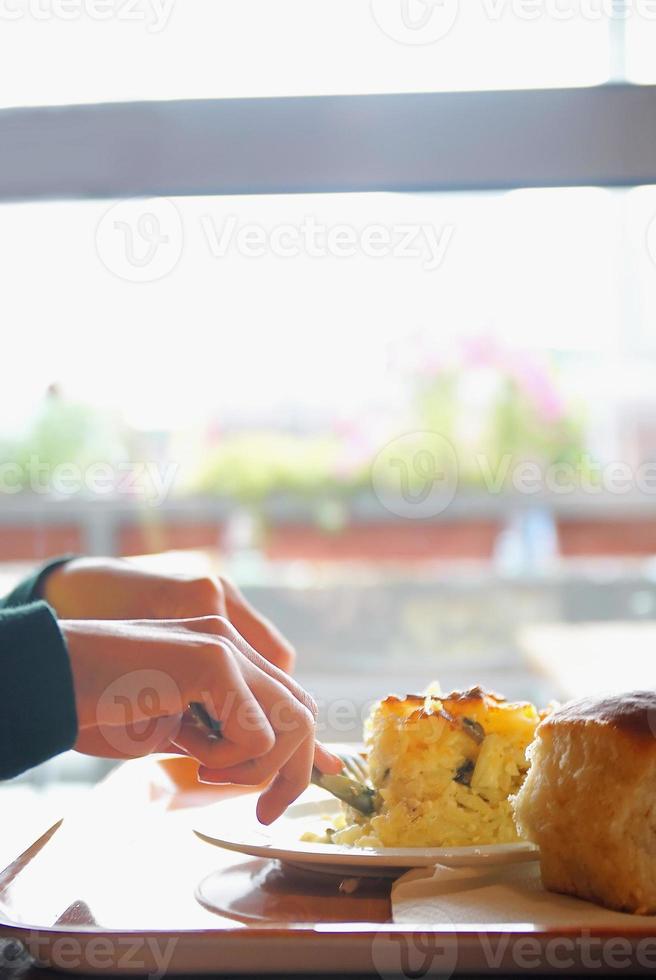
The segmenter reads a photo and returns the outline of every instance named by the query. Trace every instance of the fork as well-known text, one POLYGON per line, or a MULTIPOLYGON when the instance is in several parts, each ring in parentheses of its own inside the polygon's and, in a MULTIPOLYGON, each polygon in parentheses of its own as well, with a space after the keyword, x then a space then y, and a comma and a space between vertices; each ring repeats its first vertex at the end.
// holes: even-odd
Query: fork
POLYGON ((332 753, 340 759, 344 766, 344 772, 339 774, 324 774, 315 766, 312 771, 311 782, 366 816, 370 816, 376 812, 379 807, 380 800, 378 792, 370 785, 368 769, 365 759, 359 754, 352 753, 331 749, 332 753))
MULTIPOLYGON (((332 751, 343 763, 344 771, 338 774, 327 774, 320 771, 316 766, 312 768, 311 782, 366 816, 371 816, 378 809, 380 800, 378 792, 370 785, 368 767, 365 759, 359 754, 342 751, 338 752, 332 751)), ((221 739, 221 724, 211 716, 202 703, 194 702, 189 705, 192 714, 199 725, 207 732, 208 738, 214 741, 221 739)))

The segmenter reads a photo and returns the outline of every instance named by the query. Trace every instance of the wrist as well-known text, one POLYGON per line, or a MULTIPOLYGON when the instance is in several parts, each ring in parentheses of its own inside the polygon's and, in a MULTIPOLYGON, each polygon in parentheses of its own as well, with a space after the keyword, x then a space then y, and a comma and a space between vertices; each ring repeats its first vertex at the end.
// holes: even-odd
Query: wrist
POLYGON ((68 618, 68 613, 66 607, 66 584, 68 573, 71 567, 76 563, 74 558, 45 571, 39 581, 37 591, 37 597, 46 601, 60 618, 68 618))
POLYGON ((26 586, 29 591, 24 594, 21 599, 21 604, 42 600, 46 601, 58 616, 59 613, 53 601, 55 595, 48 584, 54 579, 59 579, 71 565, 75 565, 79 559, 73 554, 58 557, 49 561, 34 573, 32 577, 22 584, 25 589, 26 586))

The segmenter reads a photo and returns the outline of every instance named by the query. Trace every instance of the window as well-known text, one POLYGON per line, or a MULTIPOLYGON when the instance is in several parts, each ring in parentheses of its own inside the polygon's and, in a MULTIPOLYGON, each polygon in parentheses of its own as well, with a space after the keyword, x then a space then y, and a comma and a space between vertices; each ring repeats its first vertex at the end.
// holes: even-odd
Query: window
POLYGON ((117 0, 109 5, 83 0, 68 2, 64 18, 56 0, 5 0, 0 41, 0 90, 4 105, 32 105, 135 100, 251 97, 547 87, 598 84, 608 80, 610 69, 609 21, 602 4, 563 0, 536 8, 519 0, 484 0, 472 4, 450 0, 428 19, 421 0, 413 0, 406 19, 424 27, 404 27, 400 5, 386 0, 317 0, 309 4, 300 0, 255 0, 247 5, 234 0, 186 0, 142 0, 136 5, 117 0))
POLYGON ((513 695, 543 699, 554 691, 527 663, 521 634, 526 624, 598 618, 651 618, 656 608, 652 556, 656 551, 648 473, 656 458, 653 387, 656 299, 656 151, 650 22, 645 9, 584 3, 446 2, 422 35, 423 3, 411 0, 403 23, 398 3, 359 0, 142 4, 135 20, 118 0, 102 20, 89 0, 65 17, 15 0, 0 34, 0 141, 0 259, 5 274, 0 308, 16 366, 0 393, 0 448, 15 482, 0 494, 0 558, 32 560, 61 549, 124 553, 210 549, 305 652, 301 675, 325 699, 336 693, 335 670, 350 669, 357 697, 367 698, 373 665, 389 689, 438 677, 447 686, 479 680, 513 695), (435 434, 448 486, 432 509, 409 512, 436 475, 435 434), (389 446, 409 492, 389 491, 389 446), (539 463, 537 491, 522 488, 518 468, 539 463), (102 486, 85 478, 97 464, 111 466, 102 486), (73 461, 82 482, 56 470, 73 461), (456 482, 449 467, 449 445, 459 462, 456 482), (616 576, 622 588, 600 587, 602 577, 616 576))

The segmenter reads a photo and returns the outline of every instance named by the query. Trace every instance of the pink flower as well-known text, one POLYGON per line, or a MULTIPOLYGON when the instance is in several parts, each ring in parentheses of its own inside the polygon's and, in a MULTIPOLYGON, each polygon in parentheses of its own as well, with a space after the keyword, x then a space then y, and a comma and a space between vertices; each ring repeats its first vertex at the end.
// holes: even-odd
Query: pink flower
POLYGON ((532 402, 543 421, 553 423, 560 421, 565 416, 565 407, 561 397, 544 366, 526 354, 519 353, 514 355, 509 365, 509 373, 524 393, 532 402))
POLYGON ((462 342, 463 359, 468 366, 498 366, 502 364, 505 356, 496 338, 490 335, 480 335, 469 339, 462 342))

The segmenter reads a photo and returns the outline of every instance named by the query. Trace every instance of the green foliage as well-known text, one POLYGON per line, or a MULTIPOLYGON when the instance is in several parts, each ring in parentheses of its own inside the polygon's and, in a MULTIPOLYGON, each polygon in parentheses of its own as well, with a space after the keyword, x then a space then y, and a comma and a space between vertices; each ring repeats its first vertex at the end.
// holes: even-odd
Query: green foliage
POLYGON ((481 485, 483 472, 513 471, 503 465, 509 458, 514 465, 529 460, 544 468, 556 463, 569 463, 582 468, 585 445, 583 415, 570 404, 565 403, 553 373, 531 364, 527 367, 519 363, 525 372, 505 370, 503 365, 486 365, 485 392, 480 398, 470 390, 464 395, 463 386, 471 388, 475 372, 458 367, 417 378, 415 392, 417 416, 422 429, 442 434, 451 444, 458 457, 460 483, 474 487, 481 485))
POLYGON ((12 479, 12 485, 19 484, 24 488, 45 485, 55 467, 64 464, 72 464, 82 469, 96 462, 114 463, 127 457, 117 423, 114 418, 85 404, 66 400, 58 396, 49 396, 45 400, 22 439, 8 440, 0 445, 0 457, 3 461, 15 464, 22 474, 21 479, 12 479))
POLYGON ((352 489, 364 480, 364 474, 348 478, 340 474, 341 442, 333 436, 301 437, 272 431, 228 435, 206 454, 192 485, 193 489, 202 493, 219 493, 247 502, 258 502, 277 492, 289 492, 308 497, 352 489))
MULTIPOLYGON (((224 435, 209 445, 198 444, 199 461, 180 488, 183 493, 219 495, 254 506, 275 494, 291 495, 311 501, 320 523, 335 527, 343 520, 344 500, 364 490, 371 491, 371 465, 378 456, 378 475, 389 473, 390 481, 398 480, 401 468, 410 493, 429 484, 435 474, 458 479, 458 486, 483 487, 486 472, 509 472, 502 462, 511 456, 513 465, 529 459, 542 466, 567 462, 580 467, 584 446, 584 428, 581 416, 566 403, 550 364, 489 345, 479 345, 472 357, 454 358, 432 370, 417 370, 408 381, 409 413, 402 424, 404 431, 415 435, 399 440, 399 421, 390 417, 387 450, 384 433, 372 444, 368 418, 359 425, 354 421, 346 432, 299 435, 269 429, 224 435)), ((54 391, 47 396, 23 441, 0 445, 0 459, 20 465, 24 486, 30 486, 30 470, 36 459, 40 467, 69 463, 83 467, 95 462, 115 462, 139 455, 139 433, 123 430, 114 417, 82 404, 68 401, 54 391), (131 435, 136 444, 129 453, 131 435)))

